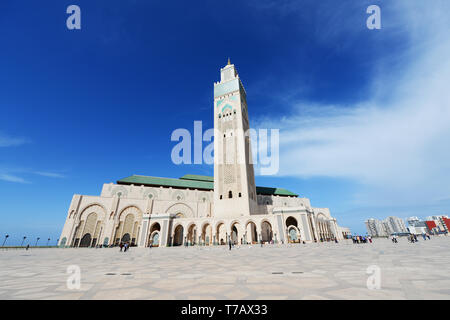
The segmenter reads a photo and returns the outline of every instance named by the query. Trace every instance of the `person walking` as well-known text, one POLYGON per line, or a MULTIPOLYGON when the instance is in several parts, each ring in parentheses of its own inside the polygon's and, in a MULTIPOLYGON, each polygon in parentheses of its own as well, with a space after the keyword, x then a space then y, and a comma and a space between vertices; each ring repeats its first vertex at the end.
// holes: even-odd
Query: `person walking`
POLYGON ((229 240, 229 250, 231 250, 232 246, 231 240, 229 240))
POLYGON ((122 252, 124 246, 122 242, 120 242, 119 246, 120 248, 120 252, 122 252))

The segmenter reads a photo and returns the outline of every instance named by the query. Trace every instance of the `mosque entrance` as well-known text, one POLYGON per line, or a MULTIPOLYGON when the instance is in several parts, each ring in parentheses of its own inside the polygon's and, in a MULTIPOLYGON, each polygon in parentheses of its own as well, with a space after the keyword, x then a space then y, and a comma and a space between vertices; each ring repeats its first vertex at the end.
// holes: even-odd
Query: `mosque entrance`
POLYGON ((290 242, 294 242, 297 241, 297 231, 293 228, 292 227, 289 231, 289 234, 290 242))
POLYGON ((159 232, 155 232, 152 236, 151 241, 151 246, 154 247, 158 247, 159 245, 159 232))
POLYGON ((85 234, 82 238, 80 242, 80 247, 89 247, 89 246, 91 242, 91 236, 88 232, 87 234, 85 234))
POLYGON ((270 223, 266 221, 264 221, 261 226, 261 233, 262 241, 265 242, 271 242, 273 233, 272 232, 272 227, 270 223))
POLYGON ((233 243, 237 244, 238 242, 238 231, 236 227, 237 226, 233 226, 231 234, 231 239, 232 243, 233 243))
POLYGON ((181 246, 183 243, 183 227, 180 225, 178 225, 175 230, 174 236, 173 239, 173 246, 181 246))
POLYGON ((124 234, 121 241, 124 243, 129 242, 130 240, 130 235, 131 234, 128 233, 124 234))

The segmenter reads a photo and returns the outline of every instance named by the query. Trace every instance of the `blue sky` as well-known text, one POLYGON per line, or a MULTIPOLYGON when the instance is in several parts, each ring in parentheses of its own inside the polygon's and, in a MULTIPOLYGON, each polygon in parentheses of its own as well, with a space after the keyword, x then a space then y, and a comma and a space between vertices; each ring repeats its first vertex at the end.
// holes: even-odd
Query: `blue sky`
POLYGON ((57 240, 73 194, 99 195, 102 185, 133 174, 178 177, 187 173, 212 175, 212 167, 205 165, 173 165, 170 157, 174 142, 169 141, 172 131, 178 128, 193 130, 194 121, 201 120, 205 129, 213 126, 213 82, 219 80, 219 71, 229 57, 236 66, 246 88, 251 126, 280 129, 280 173, 276 176, 257 176, 257 185, 284 187, 311 199, 312 206, 329 208, 340 224, 365 233, 364 220, 372 217, 450 214, 449 94, 448 85, 450 79, 448 1, 434 1, 432 8, 424 1, 289 1, 100 1, 73 0, 15 1, 0 2, 0 200, 0 237, 10 233, 9 244, 20 243, 22 237, 57 240), (82 15, 82 30, 71 31, 66 28, 66 7, 72 4, 80 5, 82 15), (366 8, 374 3, 382 9, 382 30, 368 30, 366 8))

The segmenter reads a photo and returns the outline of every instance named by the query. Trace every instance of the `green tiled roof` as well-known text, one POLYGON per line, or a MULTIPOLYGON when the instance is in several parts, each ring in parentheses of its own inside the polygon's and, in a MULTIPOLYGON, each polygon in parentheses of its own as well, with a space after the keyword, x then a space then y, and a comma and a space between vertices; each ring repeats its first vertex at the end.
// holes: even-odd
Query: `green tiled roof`
POLYGON ((210 182, 214 182, 214 178, 209 176, 195 175, 188 174, 183 176, 179 179, 191 180, 204 181, 210 182))
MULTIPOLYGON (((134 175, 117 181, 117 184, 124 184, 128 185, 132 184, 137 185, 158 186, 178 188, 184 188, 206 190, 214 190, 214 177, 197 175, 185 175, 179 179, 173 178, 169 178, 155 177, 138 175, 134 175)), ((288 190, 281 188, 260 187, 256 186, 256 194, 267 195, 292 196, 298 197, 298 195, 288 190)))
POLYGON ((155 186, 172 187, 185 188, 196 189, 213 190, 214 186, 213 182, 208 182, 204 181, 181 179, 168 178, 145 176, 138 175, 134 175, 117 181, 118 184, 127 184, 144 185, 155 186))

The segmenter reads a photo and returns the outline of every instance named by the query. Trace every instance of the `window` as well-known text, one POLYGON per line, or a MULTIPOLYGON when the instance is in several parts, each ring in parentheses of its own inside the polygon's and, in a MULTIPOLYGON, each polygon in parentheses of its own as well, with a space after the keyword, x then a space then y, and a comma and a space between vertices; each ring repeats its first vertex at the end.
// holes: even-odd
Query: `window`
POLYGON ((232 191, 229 191, 229 195, 228 193, 229 198, 232 198, 232 191))
POLYGON ((220 195, 220 201, 222 199, 222 195, 220 195))
POLYGON ((238 196, 241 197, 241 193, 239 193, 238 196))

